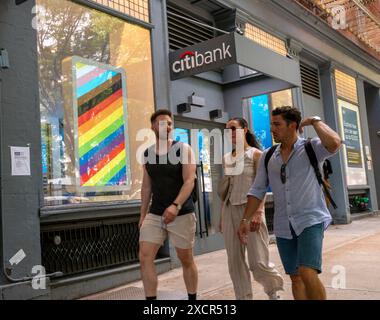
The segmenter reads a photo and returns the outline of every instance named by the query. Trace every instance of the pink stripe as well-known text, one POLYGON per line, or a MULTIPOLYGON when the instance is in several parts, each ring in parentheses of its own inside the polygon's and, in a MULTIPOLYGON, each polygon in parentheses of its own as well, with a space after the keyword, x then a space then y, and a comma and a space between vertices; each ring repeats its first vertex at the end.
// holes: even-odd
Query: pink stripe
POLYGON ((81 77, 77 80, 77 87, 80 87, 93 79, 97 77, 105 72, 106 72, 106 70, 99 68, 95 68, 95 69, 81 77))

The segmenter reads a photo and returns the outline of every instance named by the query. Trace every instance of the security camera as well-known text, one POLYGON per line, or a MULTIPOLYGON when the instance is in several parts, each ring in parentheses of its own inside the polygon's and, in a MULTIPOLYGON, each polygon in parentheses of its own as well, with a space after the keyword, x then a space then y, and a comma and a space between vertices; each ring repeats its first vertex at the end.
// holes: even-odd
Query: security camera
POLYGON ((244 35, 244 33, 240 28, 236 26, 235 28, 235 32, 236 32, 241 35, 244 35))

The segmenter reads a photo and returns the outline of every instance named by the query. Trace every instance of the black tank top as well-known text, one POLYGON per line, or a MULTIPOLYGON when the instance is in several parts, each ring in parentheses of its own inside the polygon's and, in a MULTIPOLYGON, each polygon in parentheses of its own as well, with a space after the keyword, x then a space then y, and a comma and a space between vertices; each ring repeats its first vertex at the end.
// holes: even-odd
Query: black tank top
MULTIPOLYGON (((180 162, 181 154, 181 142, 173 141, 168 153, 160 156, 155 153, 155 145, 152 146, 144 151, 145 166, 151 180, 152 196, 152 202, 149 212, 158 215, 163 215, 165 209, 171 205, 178 195, 184 183, 182 173, 182 163, 180 162)), ((182 215, 194 212, 194 204, 191 195, 184 203, 178 215, 182 215)))

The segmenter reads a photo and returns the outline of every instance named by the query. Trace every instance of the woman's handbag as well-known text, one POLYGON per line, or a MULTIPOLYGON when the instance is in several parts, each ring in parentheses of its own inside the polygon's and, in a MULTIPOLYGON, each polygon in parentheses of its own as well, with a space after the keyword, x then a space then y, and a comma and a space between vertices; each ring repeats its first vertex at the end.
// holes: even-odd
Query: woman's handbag
POLYGON ((230 184, 230 177, 228 176, 223 176, 223 178, 219 181, 218 186, 217 193, 221 200, 224 201, 225 201, 228 191, 230 184))

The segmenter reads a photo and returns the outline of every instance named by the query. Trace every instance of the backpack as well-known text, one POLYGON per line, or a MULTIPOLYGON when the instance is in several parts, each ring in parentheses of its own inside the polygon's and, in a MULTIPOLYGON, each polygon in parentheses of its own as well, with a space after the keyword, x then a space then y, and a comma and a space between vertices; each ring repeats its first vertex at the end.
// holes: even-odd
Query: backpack
MULTIPOLYGON (((311 139, 310 138, 305 141, 305 150, 308 156, 310 162, 315 172, 319 185, 323 187, 323 191, 326 199, 327 204, 331 204, 335 210, 337 206, 330 194, 331 186, 328 180, 329 175, 333 173, 331 163, 327 158, 323 164, 323 177, 320 171, 316 155, 311 143, 311 139)), ((268 151, 265 156, 265 168, 268 176, 268 165, 269 161, 277 147, 277 145, 273 145, 268 151)))

